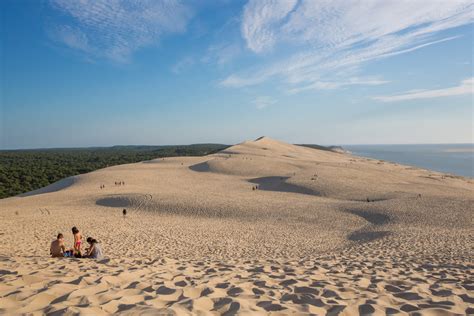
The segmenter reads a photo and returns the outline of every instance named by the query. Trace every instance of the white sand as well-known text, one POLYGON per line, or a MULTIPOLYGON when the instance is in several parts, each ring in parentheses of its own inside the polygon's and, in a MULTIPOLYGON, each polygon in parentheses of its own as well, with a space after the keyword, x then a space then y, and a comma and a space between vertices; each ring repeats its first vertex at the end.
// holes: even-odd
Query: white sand
POLYGON ((219 314, 313 313, 318 314, 384 314, 393 312, 441 315, 474 313, 473 217, 474 185, 470 179, 374 160, 291 145, 266 138, 256 141, 246 142, 210 156, 169 158, 112 167, 63 180, 50 186, 22 196, 0 200, 0 313, 57 313, 85 314, 136 313, 219 314), (86 259, 52 259, 48 257, 49 244, 58 232, 65 233, 67 245, 72 246, 71 226, 77 226, 85 237, 92 236, 101 242, 107 258, 99 262, 86 259), (125 186, 114 186, 115 181, 125 181, 125 186), (128 216, 122 217, 122 208, 127 208, 128 216))

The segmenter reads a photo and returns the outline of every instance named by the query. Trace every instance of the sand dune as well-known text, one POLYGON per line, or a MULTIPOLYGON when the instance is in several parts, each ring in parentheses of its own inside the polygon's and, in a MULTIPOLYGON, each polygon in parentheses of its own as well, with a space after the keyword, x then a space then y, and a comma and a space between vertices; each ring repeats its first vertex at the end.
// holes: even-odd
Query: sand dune
POLYGON ((71 186, 75 183, 77 182, 78 177, 74 176, 73 176, 58 181, 47 186, 39 189, 21 194, 18 196, 24 197, 53 192, 63 190, 71 186))
POLYGON ((386 162, 287 144, 266 137, 242 143, 215 154, 204 157, 177 157, 112 167, 64 180, 31 194, 0 200, 0 313, 95 314, 200 314, 328 314, 333 315, 415 313, 430 315, 445 315, 474 313, 473 215, 474 187, 472 180, 386 162), (71 226, 78 226, 85 236, 94 236, 102 243, 107 259, 98 262, 82 259, 48 259, 49 243, 59 231, 65 233, 68 245, 72 243, 71 226), (122 217, 122 208, 127 208, 128 216, 122 217), (124 186, 113 185, 117 181, 126 181, 124 186))

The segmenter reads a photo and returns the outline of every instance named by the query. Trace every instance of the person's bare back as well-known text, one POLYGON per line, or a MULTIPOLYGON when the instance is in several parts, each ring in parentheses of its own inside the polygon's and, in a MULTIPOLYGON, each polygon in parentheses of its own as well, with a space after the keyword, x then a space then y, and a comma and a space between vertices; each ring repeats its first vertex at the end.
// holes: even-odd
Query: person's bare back
POLYGON ((57 239, 53 241, 52 242, 50 248, 50 253, 52 257, 63 257, 64 255, 65 249, 64 242, 64 238, 62 234, 58 234, 57 239))

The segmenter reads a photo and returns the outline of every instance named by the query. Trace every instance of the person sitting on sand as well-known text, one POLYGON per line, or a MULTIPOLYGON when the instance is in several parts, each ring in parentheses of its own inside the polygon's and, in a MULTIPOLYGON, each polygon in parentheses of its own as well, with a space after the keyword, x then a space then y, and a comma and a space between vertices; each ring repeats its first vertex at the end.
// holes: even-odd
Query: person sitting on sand
POLYGON ((87 250, 85 256, 86 257, 88 258, 99 259, 99 260, 103 258, 103 253, 100 245, 97 241, 97 240, 91 237, 88 237, 87 239, 87 243, 88 241, 90 247, 87 250))
POLYGON ((77 228, 78 227, 74 227, 73 226, 72 231, 74 238, 74 244, 73 248, 74 256, 78 258, 82 257, 81 245, 82 243, 82 236, 80 232, 77 228))
POLYGON ((64 237, 62 233, 60 233, 57 235, 57 239, 51 242, 50 251, 51 256, 56 258, 61 257, 63 257, 66 250, 64 243, 64 237))

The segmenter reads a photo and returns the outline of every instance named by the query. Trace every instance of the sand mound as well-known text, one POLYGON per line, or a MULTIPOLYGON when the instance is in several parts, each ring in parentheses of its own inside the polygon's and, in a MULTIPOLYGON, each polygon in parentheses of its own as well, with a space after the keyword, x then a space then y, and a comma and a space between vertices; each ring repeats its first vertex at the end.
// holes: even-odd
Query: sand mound
POLYGON ((66 189, 67 188, 73 185, 78 181, 78 176, 73 176, 58 181, 47 186, 33 191, 28 192, 18 195, 18 197, 25 197, 43 194, 55 192, 66 189))
POLYGON ((244 176, 249 177, 255 177, 269 175, 273 175, 276 170, 284 170, 286 174, 293 174, 300 171, 300 168, 291 162, 280 160, 270 160, 265 157, 259 156, 249 156, 237 154, 231 155, 223 155, 222 153, 218 156, 207 161, 196 164, 189 167, 190 170, 198 172, 210 172, 228 175, 244 176))
POLYGON ((205 157, 177 157, 112 167, 64 180, 20 198, 0 199, 0 314, 174 314, 346 314, 468 314, 474 312, 473 253, 474 185, 470 179, 446 177, 438 173, 327 151, 291 145, 264 137, 254 141, 245 142, 205 157), (65 234, 67 247, 72 245, 71 226, 78 226, 84 237, 92 236, 101 243, 107 258, 99 262, 85 259, 48 259, 48 244, 59 231, 65 234), (127 208, 127 216, 122 215, 122 208, 127 208), (125 181, 125 185, 114 185, 118 181, 125 181))

